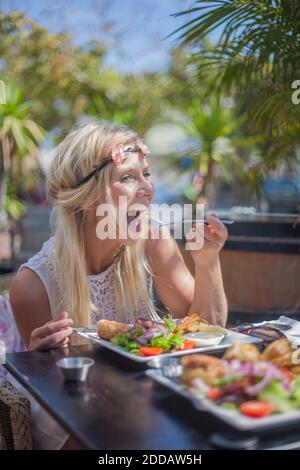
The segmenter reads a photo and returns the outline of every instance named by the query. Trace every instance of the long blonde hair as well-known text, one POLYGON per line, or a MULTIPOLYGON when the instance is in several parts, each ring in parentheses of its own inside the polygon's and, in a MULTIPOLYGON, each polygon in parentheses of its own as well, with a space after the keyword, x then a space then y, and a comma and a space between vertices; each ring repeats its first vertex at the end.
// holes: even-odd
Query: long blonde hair
MULTIPOLYGON (((106 202, 112 202, 110 183, 113 166, 109 165, 102 169, 97 178, 93 178, 89 181, 76 189, 72 189, 82 178, 88 174, 108 156, 115 145, 138 138, 137 134, 124 126, 106 122, 98 122, 89 124, 73 129, 53 151, 51 163, 48 173, 48 196, 54 207, 52 219, 55 224, 54 240, 52 256, 54 261, 56 281, 61 297, 61 308, 67 310, 72 317, 76 325, 88 325, 91 321, 91 311, 98 311, 91 300, 86 268, 84 234, 84 221, 85 209, 94 205, 100 199, 106 202)), ((139 239, 131 246, 123 246, 114 261, 113 270, 114 287, 118 319, 133 321, 139 314, 138 310, 137 293, 149 312, 150 318, 158 319, 149 291, 147 277, 152 275, 150 268, 145 255, 145 240, 139 239)))

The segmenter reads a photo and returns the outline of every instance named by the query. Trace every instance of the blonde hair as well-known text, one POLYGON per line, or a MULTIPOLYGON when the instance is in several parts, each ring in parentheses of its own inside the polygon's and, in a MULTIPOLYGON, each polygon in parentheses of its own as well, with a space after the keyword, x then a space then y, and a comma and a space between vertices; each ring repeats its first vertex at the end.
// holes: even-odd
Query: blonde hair
MULTIPOLYGON (((73 129, 53 151, 51 164, 48 173, 48 196, 54 207, 52 219, 55 224, 54 241, 52 254, 55 268, 56 283, 61 295, 61 308, 66 309, 77 325, 89 325, 91 321, 91 311, 98 311, 91 300, 86 268, 84 234, 84 221, 85 209, 96 204, 100 197, 104 202, 112 202, 110 183, 113 168, 111 164, 102 169, 97 178, 93 178, 81 186, 73 188, 83 177, 93 171, 94 167, 106 159, 115 145, 137 139, 138 135, 125 126, 106 122, 98 122, 89 124, 73 129)), ((158 319, 153 302, 148 290, 147 277, 152 275, 150 268, 145 255, 145 240, 139 239, 131 246, 123 246, 114 260, 113 267, 114 286, 118 319, 132 321, 139 316, 137 297, 137 289, 140 298, 148 310, 150 317, 154 319, 158 319)))

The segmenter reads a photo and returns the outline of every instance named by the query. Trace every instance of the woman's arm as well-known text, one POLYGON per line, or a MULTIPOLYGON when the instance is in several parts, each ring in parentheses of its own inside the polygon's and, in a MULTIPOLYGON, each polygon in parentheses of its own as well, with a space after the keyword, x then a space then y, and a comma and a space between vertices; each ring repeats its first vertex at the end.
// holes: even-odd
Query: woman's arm
POLYGON ((220 262, 219 258, 216 258, 215 262, 203 268, 197 265, 195 267, 195 285, 200 287, 195 289, 194 297, 188 313, 197 313, 204 312, 204 318, 213 324, 225 326, 227 318, 227 304, 226 297, 224 292, 222 276, 220 262))
POLYGON ((160 228, 160 239, 148 239, 146 242, 146 255, 154 276, 154 285, 156 291, 164 305, 172 314, 176 318, 183 318, 188 312, 193 300, 195 287, 195 281, 192 275, 188 269, 183 259, 182 255, 176 242, 171 235, 167 227, 160 228), (167 239, 161 239, 163 235, 167 239))
MULTIPOLYGON (((156 291, 166 308, 177 318, 181 318, 190 313, 200 313, 209 322, 225 326, 227 315, 227 304, 223 286, 219 257, 219 252, 227 238, 227 230, 223 231, 223 223, 217 222, 222 225, 218 229, 220 233, 210 233, 210 228, 205 225, 204 232, 205 239, 204 246, 191 252, 195 265, 195 279, 191 274, 185 264, 177 244, 166 227, 161 228, 167 239, 148 239, 146 245, 146 254, 155 277, 154 283, 156 291)), ((187 238, 192 242, 193 236, 187 238)))
POLYGON ((25 267, 12 282, 9 293, 9 297, 17 327, 24 343, 27 349, 33 350, 53 347, 66 346, 71 332, 72 320, 68 318, 67 312, 63 312, 59 318, 55 321, 52 320, 50 307, 48 297, 46 291, 42 282, 34 272, 25 267))
POLYGON ((223 285, 219 254, 228 236, 227 228, 218 220, 217 215, 212 215, 207 218, 208 225, 194 224, 193 228, 187 236, 187 240, 186 249, 191 249, 191 255, 195 264, 195 284, 196 286, 193 300, 188 313, 199 312, 199 308, 202 308, 202 312, 205 314, 205 318, 212 323, 224 326, 226 325, 228 307, 223 285))

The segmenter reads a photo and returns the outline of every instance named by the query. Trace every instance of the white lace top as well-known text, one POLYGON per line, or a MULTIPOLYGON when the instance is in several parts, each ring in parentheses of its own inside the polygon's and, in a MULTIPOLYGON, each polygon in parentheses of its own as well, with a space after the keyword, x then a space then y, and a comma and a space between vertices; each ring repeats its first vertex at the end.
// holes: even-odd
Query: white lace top
MULTIPOLYGON (((25 263, 20 266, 19 271, 25 267, 30 269, 36 273, 43 283, 47 293, 51 310, 52 318, 56 318, 62 311, 62 301, 58 286, 56 281, 54 265, 51 259, 51 249, 53 245, 53 236, 48 241, 44 243, 42 249, 25 263)), ((113 264, 100 274, 94 275, 87 275, 90 289, 91 299, 97 309, 96 313, 92 312, 92 322, 95 323, 101 319, 115 320, 117 315, 116 308, 116 301, 113 286, 113 264)), ((143 318, 149 318, 149 313, 146 306, 138 296, 139 316, 143 318)), ((149 293, 153 299, 153 282, 152 277, 148 276, 149 293)))

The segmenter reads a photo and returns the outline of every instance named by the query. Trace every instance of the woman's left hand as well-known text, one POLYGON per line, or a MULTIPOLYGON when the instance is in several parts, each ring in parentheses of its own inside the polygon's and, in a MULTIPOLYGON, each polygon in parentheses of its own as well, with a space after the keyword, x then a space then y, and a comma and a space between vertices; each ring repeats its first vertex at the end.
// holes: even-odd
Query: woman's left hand
POLYGON ((191 255, 194 261, 195 265, 202 266, 207 266, 215 262, 218 258, 220 250, 222 249, 228 237, 228 232, 225 226, 218 218, 217 214, 211 214, 205 219, 208 224, 193 223, 193 226, 186 237, 187 242, 185 247, 191 251, 191 255))

